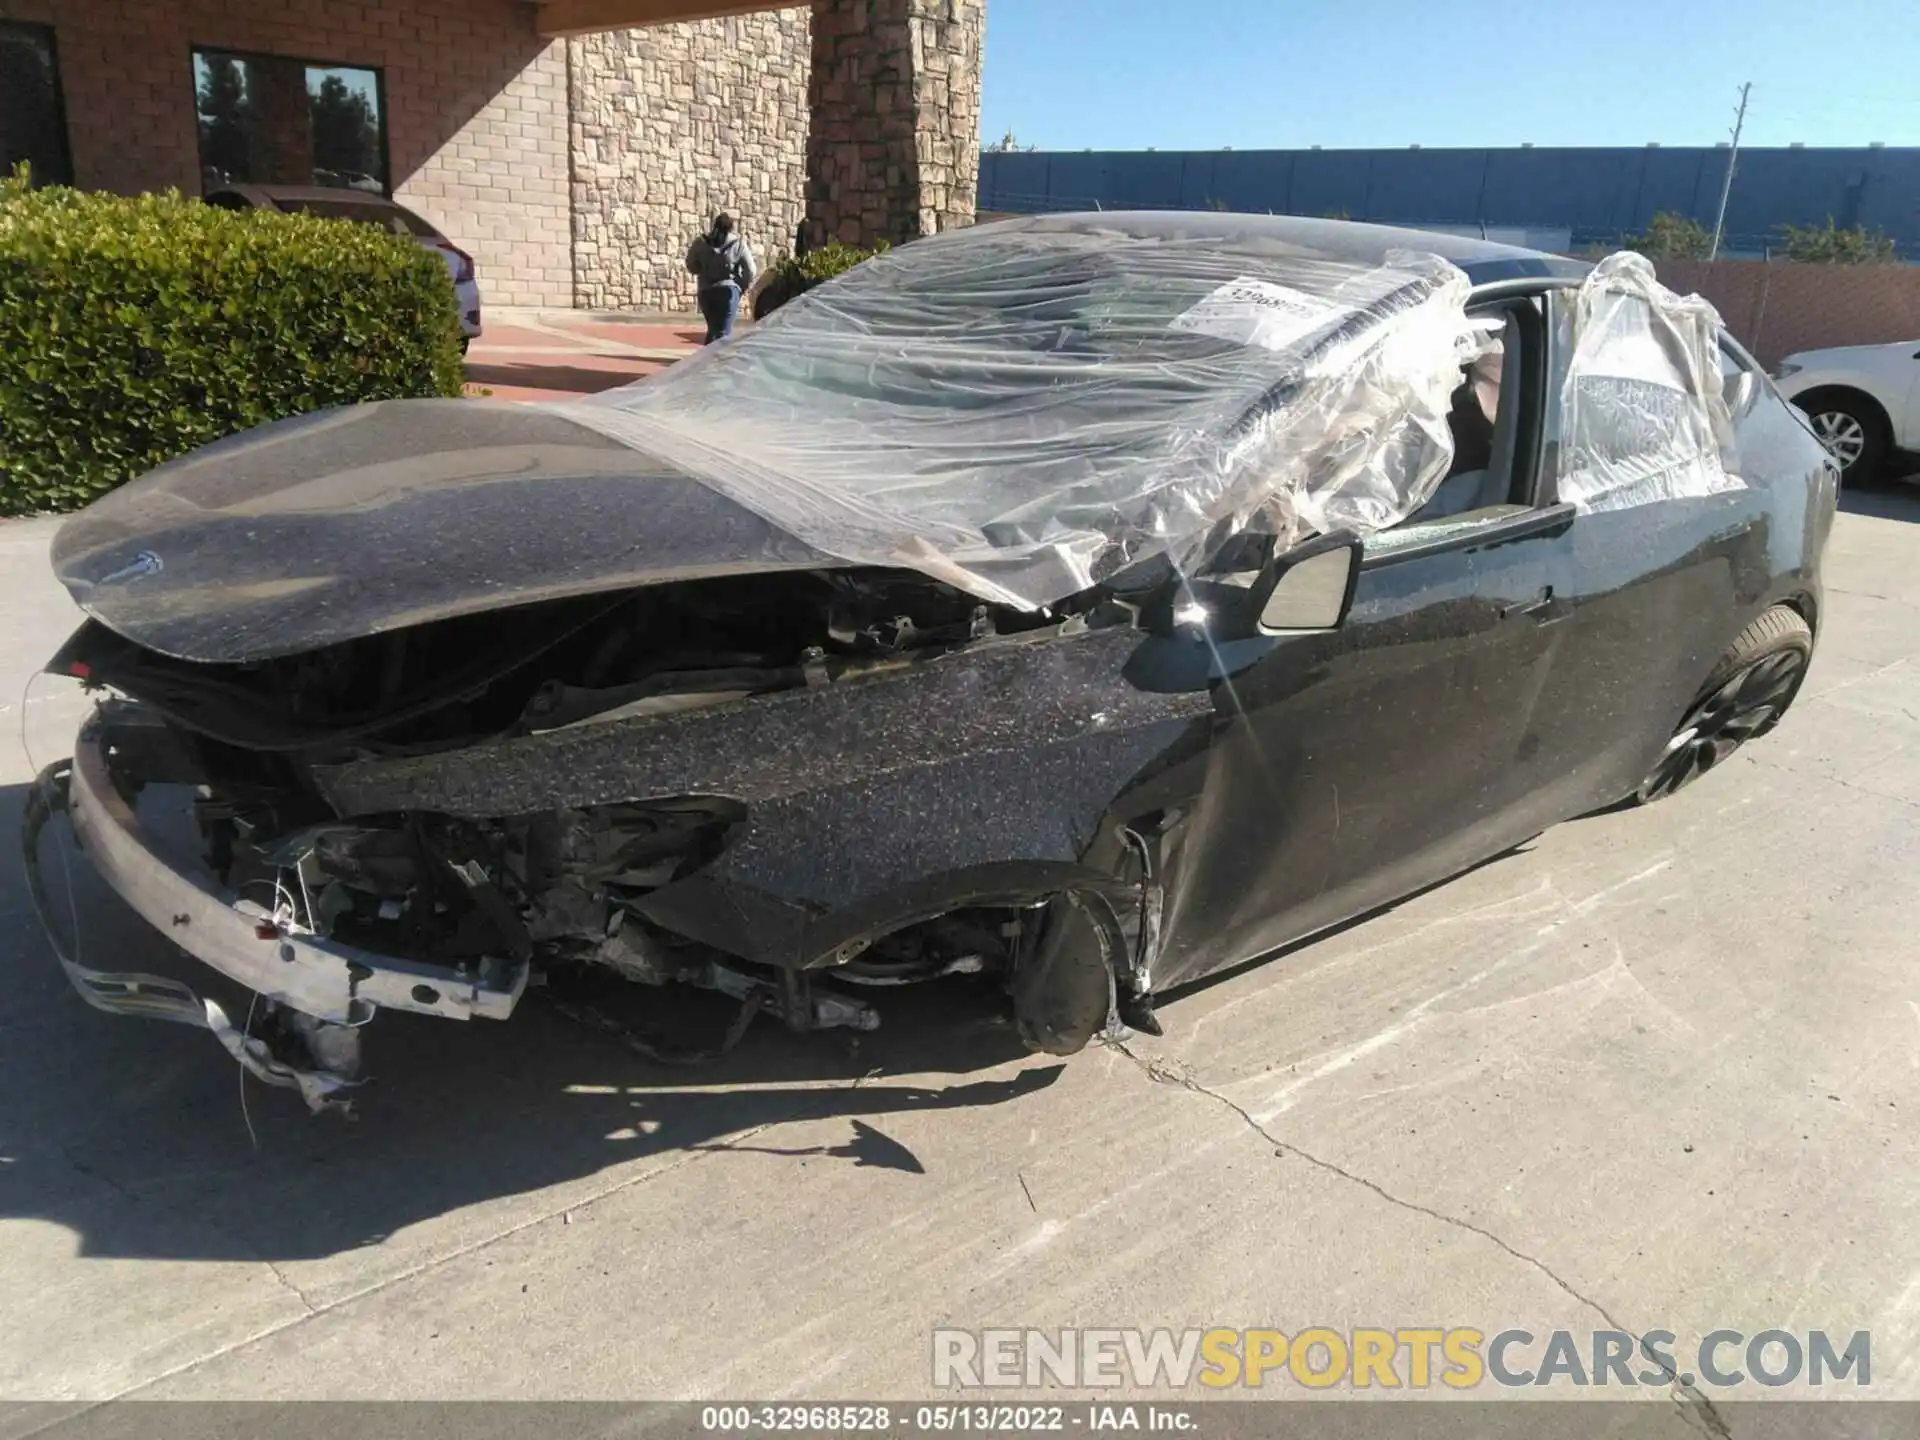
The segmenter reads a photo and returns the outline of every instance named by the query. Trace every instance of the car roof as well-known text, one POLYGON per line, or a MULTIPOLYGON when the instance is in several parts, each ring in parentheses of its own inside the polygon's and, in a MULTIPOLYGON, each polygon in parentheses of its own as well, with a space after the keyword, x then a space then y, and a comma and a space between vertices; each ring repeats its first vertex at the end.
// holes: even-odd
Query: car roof
POLYGON ((208 197, 228 192, 239 195, 257 205, 282 201, 346 201, 414 213, 390 197, 348 187, 263 185, 241 182, 230 182, 213 188, 207 192, 208 197))
POLYGON ((363 203, 404 208, 391 198, 374 192, 339 186, 300 186, 237 184, 223 187, 276 200, 332 200, 349 199, 363 203))
POLYGON ((1205 211, 1106 211, 1037 215, 993 222, 981 229, 1025 229, 1033 231, 1117 231, 1143 239, 1265 239, 1298 248, 1303 256, 1370 266, 1384 265, 1391 251, 1412 250, 1437 255, 1462 269, 1476 286, 1527 278, 1581 279, 1591 268, 1588 264, 1562 256, 1449 233, 1328 219, 1205 211))

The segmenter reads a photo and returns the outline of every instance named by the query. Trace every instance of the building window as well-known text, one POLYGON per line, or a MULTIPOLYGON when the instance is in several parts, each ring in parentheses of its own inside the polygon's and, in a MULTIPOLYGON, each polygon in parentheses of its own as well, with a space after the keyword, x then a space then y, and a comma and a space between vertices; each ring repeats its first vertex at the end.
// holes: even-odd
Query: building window
POLYGON ((0 21, 0 173, 9 174, 22 162, 29 165, 36 183, 71 184, 73 179, 53 31, 49 27, 0 21))
POLYGON ((196 48, 193 65, 203 190, 210 191, 224 184, 321 185, 388 194, 387 153, 380 71, 370 68, 314 63, 281 57, 196 48))

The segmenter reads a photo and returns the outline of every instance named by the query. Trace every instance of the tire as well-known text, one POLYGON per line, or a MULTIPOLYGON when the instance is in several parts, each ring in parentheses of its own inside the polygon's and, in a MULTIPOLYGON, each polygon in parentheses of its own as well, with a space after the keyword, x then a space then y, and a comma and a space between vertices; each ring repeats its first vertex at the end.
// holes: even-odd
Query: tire
POLYGON ((460 343, 460 350, 464 358, 469 352, 472 337, 466 336, 462 336, 460 343))
POLYGON ((1861 396, 1843 391, 1816 391, 1798 398, 1794 402, 1807 416, 1816 436, 1841 465, 1841 484, 1845 487, 1870 483, 1880 475, 1891 443, 1886 419, 1877 406, 1861 396))
POLYGON ((1790 607, 1777 604, 1749 625, 1720 659, 1653 768, 1631 798, 1641 806, 1669 797, 1724 761, 1741 746, 1769 733, 1788 710, 1802 685, 1813 653, 1813 634, 1805 619, 1790 607))

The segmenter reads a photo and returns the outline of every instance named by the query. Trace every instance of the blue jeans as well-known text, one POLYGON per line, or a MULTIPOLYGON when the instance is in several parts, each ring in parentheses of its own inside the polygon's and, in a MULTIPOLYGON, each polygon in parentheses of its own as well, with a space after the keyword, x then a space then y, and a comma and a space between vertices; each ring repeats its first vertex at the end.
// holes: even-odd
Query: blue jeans
POLYGON ((707 325, 706 343, 711 344, 730 335, 739 311, 741 292, 737 284, 729 283, 699 291, 698 303, 707 325))

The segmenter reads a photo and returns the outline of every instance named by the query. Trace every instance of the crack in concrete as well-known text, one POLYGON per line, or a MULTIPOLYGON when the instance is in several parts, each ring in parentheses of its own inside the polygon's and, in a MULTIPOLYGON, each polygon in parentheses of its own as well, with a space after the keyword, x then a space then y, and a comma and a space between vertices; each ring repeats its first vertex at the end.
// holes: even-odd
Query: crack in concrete
MULTIPOLYGON (((1910 808, 1920 808, 1920 801, 1885 792, 1831 775, 1806 770, 1756 755, 1748 757, 1755 766, 1815 782, 1829 784, 1897 805, 1910 808)), ((1897 750, 1875 760, 1873 764, 1877 765, 1902 753, 1897 750)))
MULTIPOLYGON (((104 1185, 130 1204, 154 1207, 163 1212, 189 1221, 191 1217, 177 1206, 131 1189, 114 1178, 79 1161, 65 1145, 59 1147, 71 1168, 78 1173, 104 1185)), ((310 1316, 319 1313, 307 1295, 281 1271, 276 1263, 260 1255, 257 1262, 266 1268, 280 1286, 298 1300, 310 1316)))
POLYGON ((110 1175, 94 1169, 77 1158, 65 1143, 56 1141, 59 1153, 73 1171, 107 1188, 123 1199, 133 1203, 141 1203, 143 1198, 110 1175))
MULTIPOLYGON (((130 1188, 105 1172, 93 1168, 83 1162, 64 1144, 59 1144, 59 1151, 73 1171, 104 1186, 128 1203, 143 1206, 151 1205, 168 1214, 188 1218, 178 1207, 164 1201, 157 1201, 130 1188)), ((301 1288, 285 1275, 276 1263, 261 1255, 257 1262, 265 1267, 280 1286, 297 1300, 310 1317, 321 1313, 301 1288)))
POLYGON ((260 1262, 269 1272, 279 1285, 301 1304, 309 1317, 316 1316, 321 1313, 306 1293, 285 1274, 276 1262, 263 1257, 260 1262))
POLYGON ((1843 594, 1851 597, 1868 598, 1909 608, 1920 608, 1920 604, 1901 596, 1889 595, 1843 587, 1828 583, 1825 588, 1829 594, 1843 594))
MULTIPOLYGON (((280 1282, 306 1307, 304 1315, 277 1323, 127 1387, 102 1400, 91 1402, 67 1420, 135 1395, 154 1386, 369 1297, 432 1272, 572 1212, 581 1211, 632 1188, 652 1182, 712 1154, 722 1153, 774 1126, 773 1121, 727 1136, 722 1144, 701 1151, 683 1154, 680 1159, 621 1181, 580 1200, 539 1215, 422 1262, 324 1304, 316 1305, 270 1261, 261 1260, 280 1282)), ((26 1440, 64 1419, 25 1433, 20 1440, 26 1440)))
MULTIPOLYGON (((1390 1205, 1476 1235, 1542 1275, 1572 1299, 1601 1317, 1610 1329, 1624 1334, 1639 1335, 1621 1324, 1599 1302, 1587 1296, 1540 1259, 1513 1246, 1496 1233, 1473 1222, 1392 1193, 1382 1185, 1273 1134, 1246 1107, 1195 1079, 1189 1068, 1160 1058, 1144 1059, 1117 1037, 1103 1042, 1129 1059, 1151 1082, 1185 1090, 1223 1105, 1280 1154, 1291 1155, 1326 1173, 1364 1189, 1390 1205)), ((1673 1394, 1691 1423, 1714 1440, 1732 1440, 1732 1432, 1709 1398, 1695 1387, 1682 1383, 1676 1371, 1649 1354, 1646 1358, 1667 1378, 1673 1394)))

